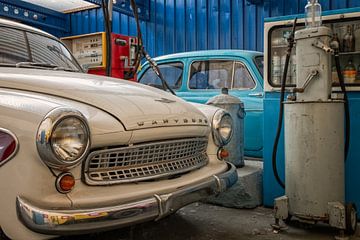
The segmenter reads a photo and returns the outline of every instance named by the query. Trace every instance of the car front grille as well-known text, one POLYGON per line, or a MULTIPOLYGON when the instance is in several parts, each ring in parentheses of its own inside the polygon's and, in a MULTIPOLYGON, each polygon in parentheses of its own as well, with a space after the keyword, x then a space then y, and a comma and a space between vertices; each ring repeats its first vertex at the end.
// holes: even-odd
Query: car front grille
POLYGON ((180 139, 132 145, 133 146, 102 150, 91 152, 85 162, 83 173, 87 184, 92 185, 105 185, 129 182, 141 181, 159 178, 169 177, 199 168, 207 164, 208 160, 206 152, 208 141, 206 138, 191 138, 187 139, 180 139))

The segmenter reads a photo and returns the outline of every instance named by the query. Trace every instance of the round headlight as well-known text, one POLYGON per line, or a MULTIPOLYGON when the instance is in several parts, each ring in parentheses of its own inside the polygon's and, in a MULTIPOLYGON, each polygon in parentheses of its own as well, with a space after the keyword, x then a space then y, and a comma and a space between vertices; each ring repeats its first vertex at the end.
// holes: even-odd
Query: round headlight
POLYGON ((63 161, 70 162, 75 160, 82 156, 86 149, 88 141, 88 134, 87 129, 83 121, 75 117, 67 117, 60 121, 55 128, 51 136, 51 146, 57 158, 63 161))
POLYGON ((90 143, 90 137, 89 128, 85 118, 81 113, 75 110, 66 108, 57 108, 47 114, 47 115, 41 123, 38 130, 37 139, 37 146, 39 154, 44 162, 50 167, 60 169, 67 169, 76 166, 86 156, 90 143))
POLYGON ((217 146, 223 146, 230 142, 232 136, 233 130, 233 122, 232 118, 229 113, 223 110, 220 110, 215 113, 212 123, 212 128, 214 141, 217 146))

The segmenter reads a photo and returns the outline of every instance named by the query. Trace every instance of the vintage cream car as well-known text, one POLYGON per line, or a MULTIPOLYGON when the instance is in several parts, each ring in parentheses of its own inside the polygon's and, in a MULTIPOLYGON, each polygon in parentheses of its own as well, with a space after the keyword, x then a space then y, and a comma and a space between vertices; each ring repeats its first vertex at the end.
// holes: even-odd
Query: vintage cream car
POLYGON ((69 52, 59 40, 49 34, 24 25, 0 19, 0 225, 2 234, 12 239, 47 239, 59 235, 70 235, 117 228, 145 221, 160 219, 191 203, 226 190, 238 180, 235 167, 222 159, 226 154, 222 148, 232 136, 232 119, 224 110, 204 105, 192 105, 164 91, 132 82, 85 74, 69 52))

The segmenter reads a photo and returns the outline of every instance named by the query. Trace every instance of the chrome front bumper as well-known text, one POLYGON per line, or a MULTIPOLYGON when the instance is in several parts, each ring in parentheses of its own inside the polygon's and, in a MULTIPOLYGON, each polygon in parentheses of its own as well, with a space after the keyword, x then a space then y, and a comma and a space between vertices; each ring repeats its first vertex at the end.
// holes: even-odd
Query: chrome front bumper
POLYGON ((54 210, 55 209, 43 209, 35 206, 22 197, 18 196, 16 201, 18 217, 23 224, 34 232, 51 235, 71 235, 105 230, 127 226, 146 221, 160 219, 174 212, 187 204, 198 201, 207 197, 224 191, 236 183, 238 178, 235 166, 228 162, 228 168, 226 172, 210 177, 199 183, 185 187, 171 193, 160 195, 155 195, 149 198, 129 203, 100 208, 88 209, 54 210))

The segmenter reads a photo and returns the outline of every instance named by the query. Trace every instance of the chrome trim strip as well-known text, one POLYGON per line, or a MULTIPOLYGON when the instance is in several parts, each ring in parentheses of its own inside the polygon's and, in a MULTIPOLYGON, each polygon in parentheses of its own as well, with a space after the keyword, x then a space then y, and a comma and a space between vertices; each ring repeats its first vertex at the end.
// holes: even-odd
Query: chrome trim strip
POLYGON ((146 221, 160 219, 172 213, 186 205, 200 200, 218 193, 220 182, 221 186, 220 189, 225 190, 235 184, 238 178, 235 166, 228 162, 228 169, 224 172, 218 175, 209 177, 198 183, 189 186, 185 186, 177 191, 166 194, 159 195, 155 195, 146 199, 123 204, 99 208, 87 209, 72 209, 56 210, 56 206, 52 209, 45 209, 32 204, 24 198, 19 195, 16 199, 17 213, 20 220, 25 226, 35 232, 51 235, 71 235, 105 230, 127 226, 146 221))
POLYGON ((212 176, 215 178, 215 182, 217 187, 217 192, 220 193, 222 189, 222 183, 220 178, 215 175, 212 176))
POLYGON ((6 159, 0 162, 0 166, 4 165, 7 162, 13 158, 17 153, 19 149, 19 141, 17 137, 14 133, 7 129, 3 128, 0 127, 0 133, 1 131, 6 133, 10 135, 15 141, 16 146, 14 152, 6 159))

